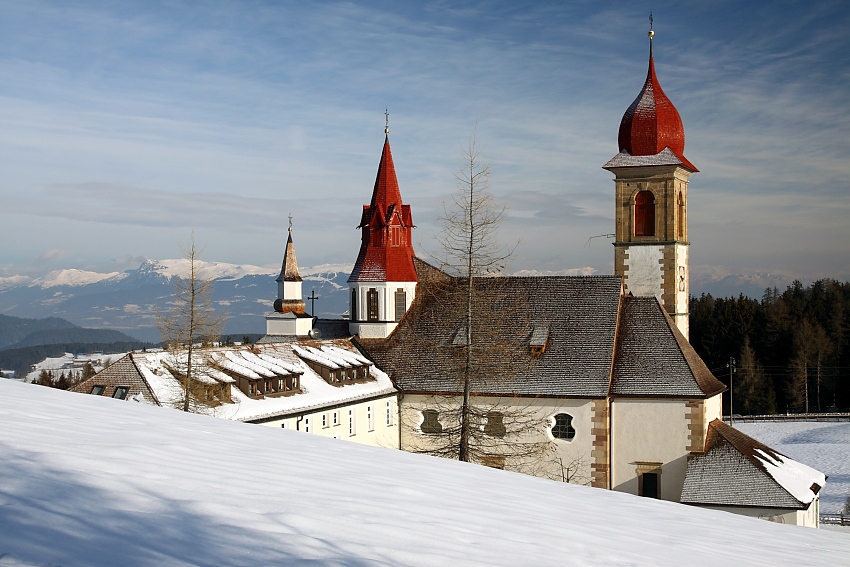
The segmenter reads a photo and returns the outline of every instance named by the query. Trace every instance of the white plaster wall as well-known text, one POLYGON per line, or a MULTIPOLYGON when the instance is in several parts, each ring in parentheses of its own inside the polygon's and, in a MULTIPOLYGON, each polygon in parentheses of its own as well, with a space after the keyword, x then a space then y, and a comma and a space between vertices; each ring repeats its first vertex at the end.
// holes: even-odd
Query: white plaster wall
POLYGON ((655 296, 660 300, 662 295, 663 273, 661 262, 663 258, 663 246, 642 245, 644 246, 629 246, 626 250, 628 256, 625 260, 626 287, 636 296, 655 296))
POLYGON ((715 419, 722 419, 722 393, 721 393, 705 400, 705 422, 706 434, 708 424, 715 419))
MULTIPOLYGON (((357 321, 352 321, 349 325, 349 331, 354 335, 358 335, 365 338, 385 338, 394 330, 397 325, 395 321, 395 292, 400 288, 406 291, 406 300, 405 311, 409 308, 415 296, 417 282, 356 282, 350 284, 350 289, 356 290, 357 298, 357 321), (375 289, 378 293, 378 322, 366 322, 368 305, 367 300, 369 289, 375 289)), ((353 313, 350 305, 349 312, 353 313)))
POLYGON ((675 250, 676 262, 676 282, 675 303, 676 315, 674 320, 680 330, 686 338, 689 337, 689 319, 688 315, 689 309, 690 278, 689 263, 689 246, 682 244, 676 244, 675 250), (680 290, 679 285, 680 281, 679 268, 684 266, 684 290, 680 290))
POLYGON ((815 514, 816 506, 810 505, 808 509, 804 510, 791 510, 779 508, 771 508, 716 506, 698 506, 698 507, 723 511, 740 515, 757 518, 778 523, 817 528, 819 524, 817 520, 817 514, 815 514))
POLYGON ((294 299, 298 300, 302 299, 302 282, 298 281, 297 282, 283 281, 283 297, 280 299, 294 299))
POLYGON ((266 426, 296 430, 312 434, 355 442, 367 445, 399 449, 398 409, 396 396, 392 395, 387 397, 365 402, 354 403, 334 409, 319 409, 300 418, 295 417, 283 418, 261 423, 266 426), (354 410, 355 426, 354 436, 349 433, 349 410, 354 410), (369 411, 372 412, 373 428, 369 428, 369 411), (388 406, 391 418, 388 423, 387 416, 388 406), (338 422, 334 425, 334 413, 338 422))
POLYGON ((618 398, 611 402, 612 444, 611 462, 612 486, 614 490, 638 495, 637 462, 662 462, 660 481, 662 500, 680 501, 686 466, 688 439, 688 425, 685 400, 634 400, 618 398))
MULTIPOLYGON (((481 408, 491 408, 495 411, 511 412, 540 426, 535 430, 530 430, 519 440, 528 443, 547 443, 547 451, 538 457, 522 462, 518 459, 507 459, 505 465, 506 469, 560 481, 564 480, 565 469, 575 464, 580 468, 574 482, 580 479, 582 484, 590 484, 593 443, 592 430, 592 400, 582 399, 550 399, 474 397, 472 403, 481 408), (551 418, 557 413, 567 413, 573 417, 572 425, 576 433, 572 440, 554 439, 551 435, 551 418)), ((422 422, 422 410, 429 409, 439 410, 449 404, 453 407, 460 407, 460 396, 447 397, 426 395, 406 394, 401 400, 402 449, 414 452, 426 452, 440 446, 440 435, 423 434, 419 428, 422 422)), ((499 449, 500 439, 493 439, 493 446, 487 449, 493 455, 507 451, 499 449)), ((446 428, 446 417, 439 419, 446 428)), ((510 443, 511 439, 507 436, 503 442, 510 443)))
POLYGON ((313 323, 312 317, 287 318, 279 317, 275 313, 266 316, 267 326, 266 335, 307 336, 312 327, 313 323))

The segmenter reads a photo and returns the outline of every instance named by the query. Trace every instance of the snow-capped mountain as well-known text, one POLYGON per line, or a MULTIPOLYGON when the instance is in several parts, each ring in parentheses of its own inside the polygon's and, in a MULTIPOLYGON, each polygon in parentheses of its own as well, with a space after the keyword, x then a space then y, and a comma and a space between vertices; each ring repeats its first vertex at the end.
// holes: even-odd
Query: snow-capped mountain
MULTIPOLYGON (((74 269, 57 270, 35 279, 19 276, 6 277, 0 283, 0 313, 23 318, 61 317, 83 327, 116 329, 146 341, 159 341, 159 333, 156 326, 159 313, 164 313, 173 294, 172 278, 187 276, 190 267, 185 259, 146 260, 136 269, 123 272, 100 273, 74 269)), ((225 334, 263 333, 265 328, 264 314, 270 311, 277 292, 276 278, 279 268, 200 261, 195 264, 201 278, 215 281, 213 301, 227 317, 225 334)), ((300 269, 303 280, 303 290, 308 312, 312 312, 312 304, 307 298, 314 291, 318 298, 315 303, 316 316, 339 319, 348 307, 347 280, 351 267, 346 265, 323 265, 300 269)))

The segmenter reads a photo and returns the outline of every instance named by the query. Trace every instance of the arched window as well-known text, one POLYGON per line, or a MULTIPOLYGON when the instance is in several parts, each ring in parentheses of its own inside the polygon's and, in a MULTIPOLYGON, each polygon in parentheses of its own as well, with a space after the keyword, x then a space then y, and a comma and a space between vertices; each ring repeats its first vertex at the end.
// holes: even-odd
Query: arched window
POLYGON ((651 191, 640 191, 635 198, 635 217, 634 232, 635 236, 655 236, 655 209, 654 196, 651 191))
POLYGON ((685 210, 683 197, 681 191, 680 191, 678 195, 678 237, 683 239, 684 235, 685 210))
POLYGON ((575 430, 571 424, 573 418, 568 414, 562 413, 554 416, 554 424, 552 428, 552 436, 557 439, 561 439, 570 440, 574 438, 575 434, 575 430))

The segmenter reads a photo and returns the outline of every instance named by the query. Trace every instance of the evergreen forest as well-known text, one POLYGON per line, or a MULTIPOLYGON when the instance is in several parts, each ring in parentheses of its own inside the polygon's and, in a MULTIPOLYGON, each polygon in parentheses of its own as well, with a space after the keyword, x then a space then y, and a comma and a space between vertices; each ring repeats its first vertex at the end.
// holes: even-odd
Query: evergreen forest
MULTIPOLYGON (((709 293, 690 300, 690 342, 714 374, 726 384, 730 384, 730 359, 734 359, 732 379, 732 410, 733 414, 750 415, 781 413, 822 413, 848 410, 850 401, 850 283, 824 279, 805 287, 797 280, 782 293, 775 288, 766 290, 760 301, 742 295, 736 298, 714 298, 709 293)), ((728 391, 724 395, 724 416, 730 413, 729 396, 728 391)))

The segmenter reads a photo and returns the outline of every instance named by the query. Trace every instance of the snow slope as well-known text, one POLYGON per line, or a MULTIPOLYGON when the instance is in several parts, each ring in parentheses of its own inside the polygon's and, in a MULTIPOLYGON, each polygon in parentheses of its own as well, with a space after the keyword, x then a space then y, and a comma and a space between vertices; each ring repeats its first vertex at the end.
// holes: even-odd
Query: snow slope
POLYGON ((0 555, 6 563, 107 566, 234 565, 739 565, 840 565, 850 559, 850 538, 842 534, 797 527, 519 475, 468 464, 349 443, 288 430, 239 423, 123 401, 71 393, 10 381, 0 381, 0 555))
POLYGON ((845 501, 850 495, 850 422, 798 422, 785 421, 775 422, 735 423, 737 429, 776 450, 798 461, 825 473, 829 479, 821 493, 820 509, 822 513, 839 513, 845 501))

